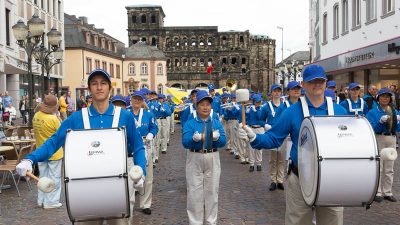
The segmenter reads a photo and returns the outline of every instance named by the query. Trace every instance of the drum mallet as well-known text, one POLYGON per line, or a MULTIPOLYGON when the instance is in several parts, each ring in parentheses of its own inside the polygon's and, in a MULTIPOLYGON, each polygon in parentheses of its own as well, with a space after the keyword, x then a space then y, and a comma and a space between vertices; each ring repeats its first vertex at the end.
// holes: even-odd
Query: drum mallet
POLYGON ((396 149, 392 148, 383 148, 380 152, 381 159, 384 160, 393 161, 397 159, 397 153, 396 149))
POLYGON ((248 89, 239 89, 237 90, 236 91, 236 98, 237 102, 241 102, 242 110, 242 126, 244 126, 246 125, 245 114, 245 102, 249 101, 250 96, 249 91, 248 89))
POLYGON ((129 174, 130 178, 132 179, 134 183, 136 183, 141 179, 143 175, 143 171, 141 167, 136 165, 135 165, 130 169, 129 174))
POLYGON ((31 178, 37 182, 38 189, 42 191, 43 192, 47 193, 52 192, 55 188, 55 182, 51 179, 47 177, 44 177, 40 178, 40 179, 33 174, 32 173, 31 171, 27 171, 26 176, 30 177, 31 178))

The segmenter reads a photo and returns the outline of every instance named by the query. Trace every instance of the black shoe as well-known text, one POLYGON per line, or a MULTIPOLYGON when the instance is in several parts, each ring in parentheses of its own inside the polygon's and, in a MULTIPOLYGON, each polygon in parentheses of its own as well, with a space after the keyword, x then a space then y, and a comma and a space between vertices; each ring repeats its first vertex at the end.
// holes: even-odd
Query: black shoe
POLYGON ((375 196, 374 199, 374 201, 379 203, 383 201, 383 197, 381 196, 375 196))
POLYGON ((269 191, 273 191, 276 190, 277 186, 278 185, 274 182, 273 182, 270 184, 269 191))
POLYGON ((397 202, 397 199, 393 196, 385 196, 383 197, 386 201, 387 200, 391 202, 397 202))
POLYGON ((169 146, 170 145, 168 141, 167 146, 169 146))
POLYGON ((154 162, 153 164, 153 168, 156 168, 156 164, 154 162))
POLYGON ((142 210, 143 213, 149 215, 151 215, 151 209, 150 208, 146 208, 142 210))
POLYGON ((229 153, 232 155, 235 153, 232 151, 229 153))
POLYGON ((257 165, 257 171, 262 171, 262 169, 261 165, 257 165))
POLYGON ((241 164, 243 164, 243 165, 248 163, 245 162, 247 161, 242 161, 241 164))
POLYGON ((167 152, 166 151, 162 151, 162 154, 167 154, 167 152))
POLYGON ((249 172, 253 172, 254 170, 254 166, 250 166, 249 171, 249 172))
POLYGON ((240 158, 238 154, 237 156, 236 154, 235 159, 239 159, 240 158))
POLYGON ((246 161, 246 164, 250 164, 249 161, 246 161))
POLYGON ((278 183, 277 186, 278 189, 283 190, 284 190, 284 186, 283 183, 278 183))
POLYGON ((155 163, 158 163, 158 159, 155 159, 155 163))

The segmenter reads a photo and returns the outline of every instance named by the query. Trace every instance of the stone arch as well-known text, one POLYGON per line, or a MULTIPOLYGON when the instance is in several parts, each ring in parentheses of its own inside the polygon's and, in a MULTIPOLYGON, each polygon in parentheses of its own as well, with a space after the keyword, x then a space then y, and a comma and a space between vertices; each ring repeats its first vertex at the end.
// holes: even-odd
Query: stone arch
POLYGON ((184 85, 180 83, 175 83, 170 86, 174 88, 184 89, 184 85))
POLYGON ((141 23, 147 23, 147 18, 146 14, 142 14, 140 18, 141 18, 141 23))
POLYGON ((209 86, 205 83, 199 83, 194 87, 197 88, 203 88, 203 87, 207 88, 209 86))

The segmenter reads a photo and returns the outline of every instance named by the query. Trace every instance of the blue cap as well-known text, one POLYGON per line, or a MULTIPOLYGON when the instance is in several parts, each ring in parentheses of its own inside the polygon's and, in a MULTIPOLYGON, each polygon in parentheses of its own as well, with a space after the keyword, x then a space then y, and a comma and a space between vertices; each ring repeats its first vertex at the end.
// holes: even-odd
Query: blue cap
POLYGON ((209 84, 208 87, 209 91, 215 90, 215 88, 213 84, 209 84))
POLYGON ((261 102, 262 100, 262 99, 261 95, 255 94, 253 96, 253 101, 256 102, 261 102))
POLYGON ((86 100, 93 97, 91 96, 93 95, 87 95, 86 98, 86 100))
POLYGON ((208 99, 210 102, 211 104, 213 100, 206 91, 202 90, 198 90, 196 96, 197 97, 196 100, 197 100, 196 103, 197 104, 201 101, 205 99, 208 99))
POLYGON ((231 98, 236 98, 236 94, 231 94, 231 98))
POLYGON ((143 88, 138 91, 140 91, 145 95, 150 94, 152 91, 147 88, 143 88))
POLYGON ((305 91, 302 87, 301 91, 301 95, 305 95, 305 91))
POLYGON ((287 86, 287 90, 289 90, 296 87, 300 87, 301 89, 301 86, 299 82, 295 81, 290 81, 292 82, 289 82, 287 86))
POLYGON ((327 85, 327 88, 331 87, 335 87, 335 89, 337 85, 335 81, 331 80, 332 81, 328 81, 326 87, 327 85))
POLYGON ((282 90, 281 86, 277 84, 273 84, 271 87, 271 91, 275 90, 276 89, 281 89, 282 90))
POLYGON ((391 97, 393 95, 390 89, 386 88, 383 88, 379 90, 377 96, 378 99, 380 95, 385 94, 389 94, 391 97))
POLYGON ((135 96, 140 97, 144 100, 145 98, 144 93, 141 91, 136 91, 131 94, 132 97, 137 97, 135 96))
POLYGON ((105 71, 102 69, 97 69, 95 70, 94 70, 89 74, 88 79, 88 87, 89 85, 90 80, 94 77, 94 76, 99 74, 102 75, 111 83, 110 75, 105 71))
POLYGON ((160 98, 165 99, 165 95, 163 94, 158 94, 158 98, 160 98))
POLYGON ((119 101, 125 103, 123 104, 127 105, 127 103, 125 99, 126 98, 121 95, 115 95, 117 96, 113 96, 111 100, 111 102, 115 102, 119 101))
POLYGON ((229 98, 231 96, 229 94, 225 93, 224 92, 221 96, 221 99, 225 98, 229 98))
POLYGON ((127 106, 130 106, 131 100, 131 96, 129 95, 125 97, 125 101, 127 106))
POLYGON ((195 94, 200 90, 196 89, 193 89, 190 93, 190 95, 195 94))
POLYGON ((349 90, 353 89, 357 87, 360 88, 360 85, 357 83, 350 83, 348 89, 349 87, 349 90))
POLYGON ((324 95, 327 97, 331 97, 334 103, 336 101, 336 97, 334 91, 330 89, 326 89, 324 92, 324 95))
POLYGON ((326 77, 325 70, 321 66, 312 64, 314 65, 310 65, 304 68, 302 72, 303 81, 308 82, 315 79, 322 79, 327 80, 327 75, 326 77))
POLYGON ((223 92, 228 90, 224 87, 222 89, 223 92))
POLYGON ((171 95, 167 95, 167 98, 170 99, 174 96, 171 95))

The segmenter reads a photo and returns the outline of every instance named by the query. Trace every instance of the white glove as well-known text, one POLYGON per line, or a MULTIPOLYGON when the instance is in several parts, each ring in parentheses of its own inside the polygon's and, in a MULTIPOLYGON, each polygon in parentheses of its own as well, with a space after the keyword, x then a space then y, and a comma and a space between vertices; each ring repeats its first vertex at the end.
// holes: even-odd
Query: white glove
POLYGON ((252 129, 248 126, 247 125, 243 127, 241 127, 242 131, 241 132, 239 128, 239 137, 240 137, 244 140, 248 139, 251 143, 252 142, 255 140, 256 136, 256 135, 252 129), (244 131, 245 133, 242 132, 244 131))
POLYGON ((196 132, 195 132, 193 136, 193 141, 198 142, 200 141, 202 137, 200 133, 196 132))
POLYGON ((400 115, 397 115, 397 121, 400 121, 400 115))
POLYGON ((249 113, 250 111, 250 107, 246 107, 246 111, 244 112, 249 113))
POLYGON ((138 181, 139 182, 133 183, 134 188, 138 191, 141 192, 141 190, 143 190, 145 178, 145 176, 141 176, 143 177, 138 181))
POLYGON ((218 130, 214 130, 216 131, 213 131, 212 137, 213 135, 213 141, 217 141, 219 139, 220 135, 219 131, 218 130))
POLYGON ((22 176, 26 176, 27 171, 32 171, 32 161, 27 159, 23 159, 16 167, 16 171, 18 175, 22 176))
POLYGON ((257 112, 256 108, 253 104, 251 107, 251 109, 254 111, 252 112, 257 112))
POLYGON ((379 122, 382 124, 386 122, 388 122, 386 121, 390 118, 389 117, 388 115, 384 115, 380 118, 379 122))
POLYGON ((162 111, 164 111, 166 110, 162 107, 160 107, 161 112, 162 111))
POLYGON ((154 136, 152 133, 148 133, 146 137, 146 141, 150 141, 153 140, 154 136))
POLYGON ((247 142, 249 141, 246 131, 241 127, 239 127, 238 134, 240 139, 245 141, 247 142))
POLYGON ((265 131, 267 131, 269 130, 273 127, 271 125, 267 124, 266 123, 264 127, 265 131))

